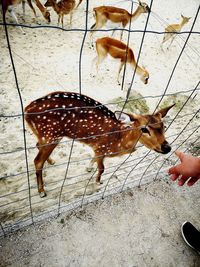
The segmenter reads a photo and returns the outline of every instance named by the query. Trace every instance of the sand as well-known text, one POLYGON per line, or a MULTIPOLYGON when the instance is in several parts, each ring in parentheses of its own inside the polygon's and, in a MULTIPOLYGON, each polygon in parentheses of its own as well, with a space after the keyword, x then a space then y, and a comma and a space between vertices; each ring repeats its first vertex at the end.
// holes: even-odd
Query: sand
MULTIPOLYGON (((105 104, 115 103, 107 106, 113 110, 119 110, 120 106, 116 103, 119 99, 124 101, 133 75, 131 68, 127 65, 127 72, 123 91, 117 83, 116 79, 119 63, 110 58, 106 59, 100 66, 98 75, 96 75, 93 60, 96 56, 95 49, 91 47, 89 32, 86 36, 82 52, 81 69, 81 89, 80 85, 79 66, 80 50, 84 36, 85 20, 85 7, 84 3, 74 12, 72 25, 72 29, 79 29, 83 31, 65 31, 56 28, 57 22, 57 15, 51 9, 51 25, 55 28, 39 27, 47 25, 38 9, 37 12, 38 16, 36 21, 31 10, 26 6, 25 24, 33 26, 33 28, 24 28, 26 35, 22 34, 19 28, 10 26, 8 28, 10 43, 20 91, 24 107, 34 100, 50 92, 59 90, 66 91, 81 92, 105 104)), ((138 65, 144 66, 150 73, 149 83, 145 86, 136 74, 131 91, 131 96, 144 97, 144 103, 135 109, 136 113, 144 112, 144 109, 152 113, 164 92, 169 95, 180 93, 174 96, 168 96, 163 99, 161 106, 177 102, 176 106, 169 113, 165 119, 166 127, 175 118, 166 133, 166 138, 172 144, 173 152, 179 145, 181 150, 192 151, 197 148, 196 141, 199 135, 195 130, 199 123, 198 112, 200 100, 198 90, 192 95, 192 99, 187 102, 188 97, 199 81, 199 55, 199 34, 191 35, 174 72, 172 79, 168 85, 169 79, 187 37, 188 33, 177 36, 169 51, 164 47, 164 52, 159 48, 163 36, 155 33, 146 33, 138 65), (175 116, 185 104, 178 117, 175 116)), ((1 56, 0 65, 1 115, 12 117, 7 118, 1 118, 0 182, 0 220, 2 225, 8 233, 17 223, 17 228, 22 226, 22 220, 27 220, 24 224, 30 224, 30 207, 24 148, 23 127, 21 115, 22 111, 14 77, 3 26, 0 26, 0 42, 1 56)), ((73 209, 82 203, 86 203, 126 188, 136 186, 142 178, 142 183, 151 183, 156 176, 157 170, 161 169, 161 176, 176 160, 173 154, 164 156, 151 152, 143 161, 139 160, 148 152, 146 148, 139 146, 137 151, 133 153, 124 165, 117 171, 116 176, 111 178, 105 192, 105 187, 109 178, 118 165, 122 163, 128 156, 105 160, 106 172, 102 177, 104 184, 100 187, 95 184, 95 180, 91 173, 84 171, 92 156, 92 151, 87 147, 75 141, 69 170, 61 198, 61 211, 73 209), (126 178, 126 187, 122 186, 126 178), (89 184, 85 193, 85 185, 89 184), (146 176, 142 176, 145 171, 146 176)), ((56 163, 53 167, 46 164, 44 172, 45 187, 47 192, 47 197, 42 199, 38 195, 36 185, 35 173, 33 161, 37 153, 35 138, 26 125, 26 140, 31 190, 30 191, 33 216, 35 221, 40 220, 39 215, 45 212, 45 216, 49 216, 48 210, 57 213, 60 190, 65 174, 71 143, 70 139, 65 139, 53 153, 56 163)), ((179 23, 181 13, 192 18, 184 28, 185 31, 190 31, 198 6, 198 1, 180 1, 179 3, 169 0, 162 3, 154 0, 147 30, 162 32, 168 23, 179 23)), ((99 5, 116 5, 130 10, 130 2, 94 1, 89 4, 88 29, 94 22, 92 8, 99 5)), ((130 46, 133 50, 137 58, 142 36, 140 32, 130 34, 130 46)), ((132 29, 143 30, 148 15, 144 14, 132 25, 132 29)), ((21 4, 15 10, 20 22, 23 23, 21 4)), ((93 35, 94 40, 102 36, 111 35, 111 32, 98 32, 93 35)), ((199 32, 199 15, 192 31, 199 32)), ((69 30, 69 19, 66 15, 64 22, 64 28, 69 30)), ((6 16, 8 22, 13 23, 12 19, 8 12, 6 16)), ((135 101, 128 106, 130 110, 139 102, 135 101)), ((123 42, 127 41, 127 33, 124 33, 123 42)), ((116 32, 114 37, 118 39, 120 33, 116 32)))

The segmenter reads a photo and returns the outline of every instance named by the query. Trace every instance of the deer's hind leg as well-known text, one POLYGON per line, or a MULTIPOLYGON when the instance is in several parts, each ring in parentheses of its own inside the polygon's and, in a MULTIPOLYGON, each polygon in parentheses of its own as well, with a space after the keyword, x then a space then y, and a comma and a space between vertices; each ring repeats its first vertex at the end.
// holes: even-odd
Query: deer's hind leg
POLYGON ((44 185, 42 176, 42 172, 45 161, 47 160, 54 149, 57 145, 57 143, 52 143, 54 144, 47 144, 44 146, 40 146, 39 151, 35 159, 34 160, 36 172, 36 176, 37 180, 38 191, 40 195, 40 197, 45 197, 46 195, 44 188, 44 185))
POLYGON ((97 43, 96 46, 97 54, 96 69, 96 70, 98 74, 99 66, 107 56, 107 52, 101 45, 97 43))
POLYGON ((103 174, 104 170, 104 163, 103 163, 105 156, 100 155, 102 156, 100 156, 96 154, 95 157, 95 161, 97 162, 98 172, 96 179, 96 183, 98 184, 102 184, 103 182, 101 180, 101 175, 103 174))

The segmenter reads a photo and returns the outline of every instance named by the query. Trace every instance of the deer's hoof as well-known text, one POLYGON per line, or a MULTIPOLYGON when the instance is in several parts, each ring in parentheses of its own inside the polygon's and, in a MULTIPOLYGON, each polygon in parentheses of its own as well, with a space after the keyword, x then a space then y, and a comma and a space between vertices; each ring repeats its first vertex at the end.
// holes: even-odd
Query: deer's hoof
POLYGON ((39 193, 39 194, 41 198, 46 197, 46 192, 44 191, 42 192, 39 193))
POLYGON ((87 167, 86 170, 87 172, 91 172, 95 170, 94 169, 93 167, 87 167))
POLYGON ((96 181, 96 184, 99 185, 103 184, 103 182, 101 181, 96 181))
POLYGON ((48 159, 48 163, 51 165, 54 165, 55 164, 55 160, 51 159, 48 159))

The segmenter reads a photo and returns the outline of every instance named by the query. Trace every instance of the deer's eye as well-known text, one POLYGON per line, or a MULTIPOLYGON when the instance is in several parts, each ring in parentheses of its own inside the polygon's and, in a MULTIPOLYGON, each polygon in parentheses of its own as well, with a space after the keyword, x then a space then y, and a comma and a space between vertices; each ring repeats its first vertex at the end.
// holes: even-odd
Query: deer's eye
POLYGON ((142 132, 150 135, 150 134, 149 130, 145 127, 141 127, 141 130, 142 132))

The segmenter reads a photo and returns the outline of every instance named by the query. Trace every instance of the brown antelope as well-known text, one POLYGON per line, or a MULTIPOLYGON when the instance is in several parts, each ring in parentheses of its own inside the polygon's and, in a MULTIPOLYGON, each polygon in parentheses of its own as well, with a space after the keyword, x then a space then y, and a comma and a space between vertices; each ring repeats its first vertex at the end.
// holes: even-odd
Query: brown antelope
POLYGON ((165 28, 165 32, 162 43, 161 44, 161 49, 163 44, 164 43, 168 40, 171 39, 171 41, 167 49, 169 49, 169 48, 173 41, 176 36, 176 33, 181 31, 182 27, 186 24, 188 23, 188 21, 192 18, 190 17, 185 17, 181 14, 182 19, 180 23, 178 24, 172 24, 165 28))
POLYGON ((62 0, 57 3, 56 0, 47 0, 46 4, 45 2, 45 7, 48 7, 52 6, 54 10, 58 15, 58 27, 60 23, 60 19, 61 19, 62 27, 63 29, 63 21, 64 15, 69 14, 70 14, 70 25, 71 27, 72 20, 73 10, 75 6, 75 0, 62 0))
MULTIPOLYGON (((16 22, 18 25, 19 23, 17 17, 13 9, 14 6, 19 4, 22 3, 23 9, 23 15, 25 15, 25 0, 1 0, 2 4, 3 12, 6 13, 8 11, 16 22)), ((37 6, 40 10, 44 17, 49 23, 50 21, 50 14, 47 10, 41 3, 39 0, 35 0, 35 2, 37 6)), ((31 0, 27 0, 28 5, 29 5, 33 12, 36 17, 36 12, 32 4, 31 0)), ((21 31, 25 34, 25 33, 21 27, 20 26, 21 31)))
MULTIPOLYGON (((100 6, 93 9, 96 21, 94 25, 92 25, 91 29, 94 30, 102 28, 108 22, 106 21, 111 21, 112 23, 116 23, 121 24, 123 29, 132 21, 135 21, 142 13, 146 13, 150 12, 150 9, 146 3, 142 2, 139 1, 139 5, 136 10, 133 14, 131 14, 126 10, 124 9, 111 6, 100 6)), ((120 41, 122 38, 123 34, 123 30, 121 32, 120 41)), ((91 35, 94 34, 92 30, 91 35)))
POLYGON ((136 67, 136 63, 135 59, 134 54, 131 48, 127 47, 127 45, 120 41, 109 37, 102 37, 104 38, 97 39, 96 42, 97 59, 96 63, 97 71, 98 72, 99 65, 108 55, 108 54, 112 57, 116 59, 120 59, 121 62, 117 77, 118 84, 119 82, 119 76, 122 69, 125 63, 126 62, 128 62, 132 67, 134 71, 136 68, 136 72, 140 77, 140 78, 144 84, 148 84, 149 75, 148 71, 143 67, 143 68, 138 65, 136 67))
POLYGON ((41 197, 46 195, 43 184, 42 174, 43 166, 46 161, 52 162, 50 155, 63 137, 74 139, 90 146, 94 152, 94 156, 92 163, 96 162, 98 167, 98 173, 96 179, 96 183, 101 183, 101 176, 104 171, 104 158, 118 156, 133 152, 138 141, 150 149, 163 154, 170 152, 171 148, 164 136, 164 127, 162 119, 172 107, 173 105, 160 110, 153 115, 139 115, 116 112, 114 113, 102 104, 87 96, 71 92, 62 92, 58 91, 49 94, 30 103, 25 109, 25 119, 31 129, 36 136, 38 141, 37 146, 39 151, 34 161, 35 164, 38 190, 41 197))

